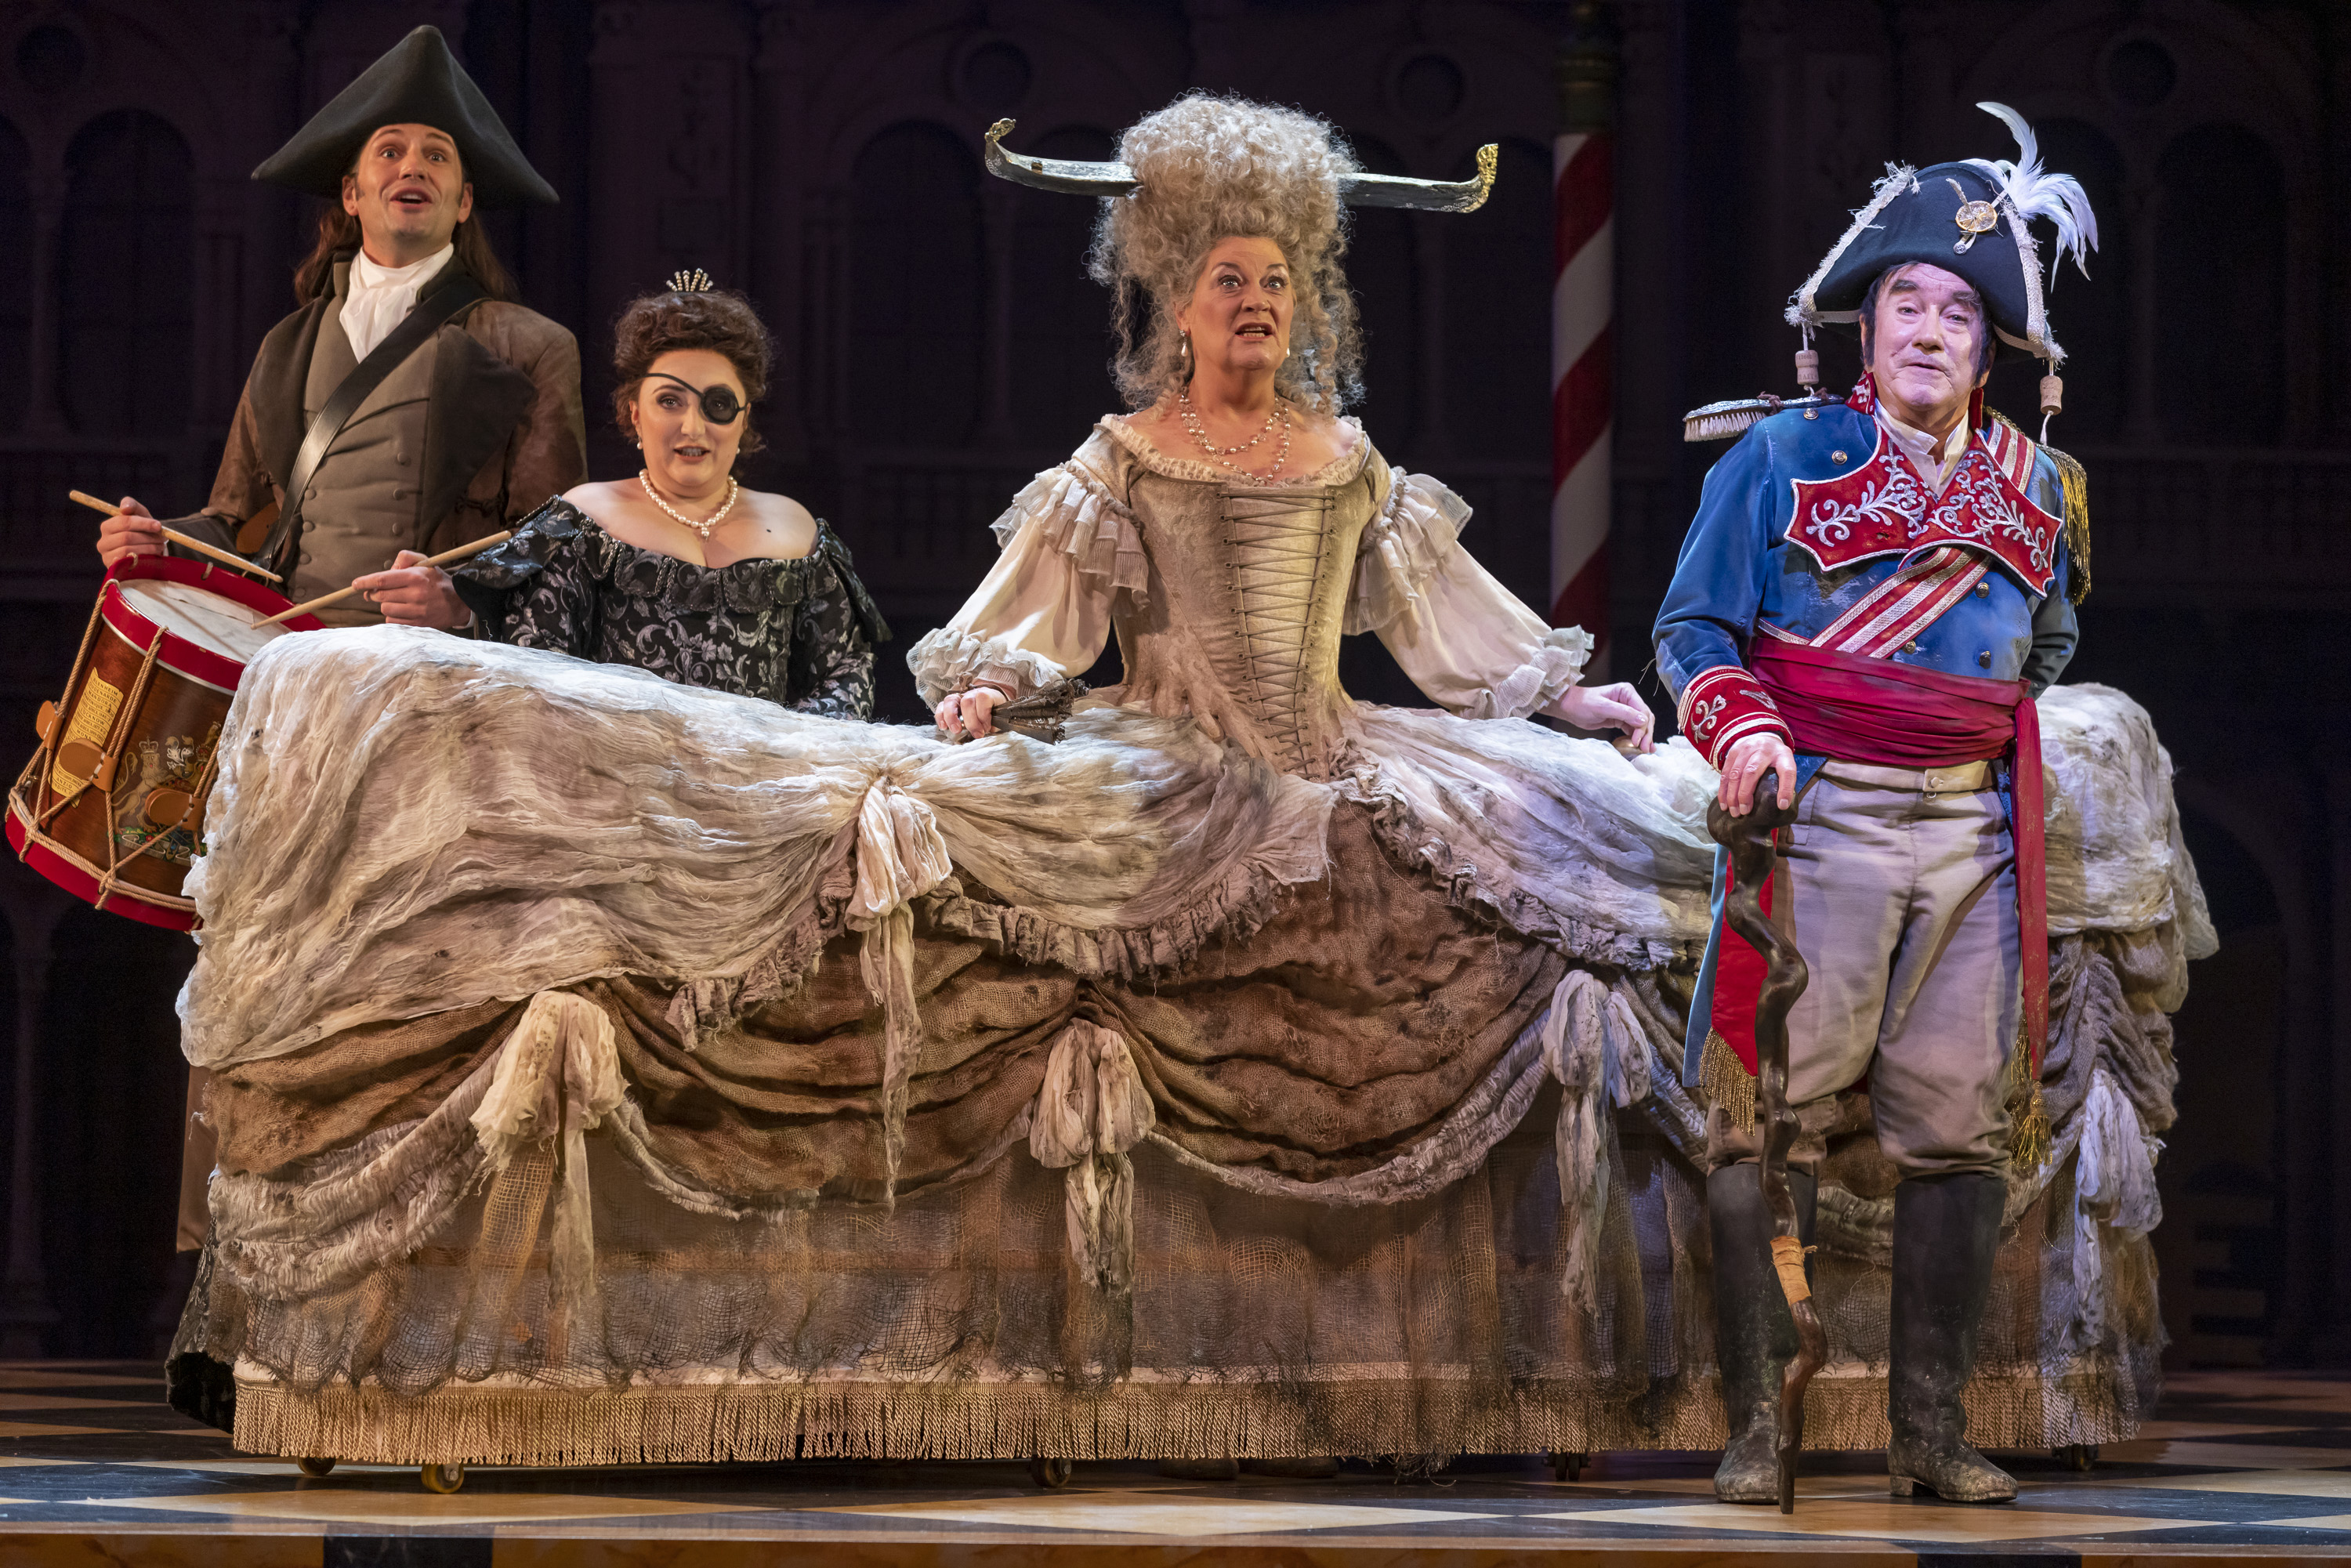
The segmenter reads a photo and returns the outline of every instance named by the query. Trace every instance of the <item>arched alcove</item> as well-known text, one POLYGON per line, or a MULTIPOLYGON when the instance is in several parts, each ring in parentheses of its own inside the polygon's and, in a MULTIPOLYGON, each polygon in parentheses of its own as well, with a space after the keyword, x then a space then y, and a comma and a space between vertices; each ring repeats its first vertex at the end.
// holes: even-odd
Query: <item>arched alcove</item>
MULTIPOLYGON (((1502 301, 1550 301, 1553 272, 1552 161, 1549 149, 1512 138, 1501 142, 1497 181, 1485 208, 1466 217, 1440 219, 1457 226, 1448 233, 1444 325, 1446 421, 1453 447, 1468 456, 1534 462, 1549 459, 1551 434, 1551 332, 1547 308, 1533 318, 1497 307, 1502 301)), ((1452 177, 1466 178, 1472 169, 1466 161, 1452 177)))
POLYGON ((2284 412, 2286 193, 2281 160, 2262 138, 2239 125, 2213 122, 2186 131, 2166 146, 2158 165, 2161 235, 2156 270, 2156 308, 2164 327, 2155 349, 2164 435, 2172 443, 2200 445, 2273 445, 2280 440, 2284 412))
MULTIPOLYGON (((1010 296, 1012 315, 1010 365, 1014 426, 1021 442, 1058 453, 1075 446, 1100 415, 1123 407, 1108 369, 1115 343, 1109 327, 1111 293, 1087 277, 1087 256, 1099 204, 1064 193, 1016 187, 1010 296)), ((1096 127, 1067 127, 1022 144, 1024 152, 1041 158, 1102 161, 1114 157, 1114 138, 1096 127)))
POLYGON ((0 434, 20 430, 25 421, 29 383, 31 319, 33 280, 30 261, 34 247, 34 217, 28 183, 29 151, 24 138, 9 121, 0 118, 0 434))
POLYGON ((192 392, 194 298, 194 167, 189 144, 169 122, 139 110, 117 110, 92 120, 73 138, 66 157, 69 181, 58 241, 59 389, 68 422, 77 434, 88 436, 169 438, 185 433, 192 392))
MULTIPOLYGON (((2219 0, 2165 0, 2161 5, 2119 8, 2107 0, 2052 0, 2025 8, 1959 78, 1954 100, 2008 102, 2042 128, 2067 120, 2096 126, 2121 154, 2129 196, 2099 214, 2106 245, 2093 265, 2093 287, 2108 273, 2126 287, 2126 423, 2111 438, 2137 447, 2273 445, 2313 434, 2325 418, 2325 208, 2328 180, 2325 51, 2304 36, 2219 0)), ((2099 368, 2083 346, 2072 279, 2061 282, 2052 305, 2058 335, 2074 355, 2058 442, 2095 445, 2106 439, 2099 368)), ((2074 173, 2063 158, 2094 162, 2068 147, 2054 151, 2043 137, 2048 166, 2074 173)))
POLYGON ((2182 827, 2220 940, 2219 953, 2194 965, 2188 998, 2174 1019, 2177 1121, 2167 1132, 2158 1176, 2167 1214, 2156 1239, 2164 1266, 2165 1321, 2175 1341, 2174 1364, 2242 1364, 2262 1355, 2284 1303, 2283 1159, 2287 974, 2292 954, 2283 900, 2260 858, 2222 811, 2182 805, 2182 827))
POLYGON ((849 274, 849 334, 843 348, 851 423, 862 442, 878 447, 959 445, 969 438, 977 414, 983 281, 977 183, 979 165, 967 142, 935 124, 910 120, 880 131, 860 152, 853 166, 849 274))

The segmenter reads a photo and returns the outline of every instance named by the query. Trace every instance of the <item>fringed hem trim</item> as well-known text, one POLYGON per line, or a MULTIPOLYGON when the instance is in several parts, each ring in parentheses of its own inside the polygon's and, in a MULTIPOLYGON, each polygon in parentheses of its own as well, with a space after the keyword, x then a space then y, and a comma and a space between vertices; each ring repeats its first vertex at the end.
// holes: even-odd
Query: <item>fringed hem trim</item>
MULTIPOLYGON (((1308 1384, 1123 1384, 1093 1391, 1042 1383, 745 1385, 583 1391, 519 1387, 450 1387, 418 1396, 343 1385, 305 1393, 240 1369, 234 1441, 241 1451, 391 1464, 462 1463, 558 1467, 647 1463, 773 1462, 816 1458, 1019 1459, 1043 1456, 1083 1460, 1719 1449, 1727 1435, 1711 1380, 1687 1380, 1636 1394, 1603 1380, 1533 1380, 1508 1387, 1437 1379, 1308 1384)), ((2124 1441, 2141 1418, 2117 1368, 2088 1368, 2051 1378, 2036 1374, 1979 1377, 1967 1390, 1970 1440, 1991 1449, 2124 1441)), ((1813 1382, 1806 1400, 1806 1448, 1817 1451, 1867 1450, 1886 1441, 1885 1379, 1861 1370, 1841 1378, 1830 1368, 1813 1382)))

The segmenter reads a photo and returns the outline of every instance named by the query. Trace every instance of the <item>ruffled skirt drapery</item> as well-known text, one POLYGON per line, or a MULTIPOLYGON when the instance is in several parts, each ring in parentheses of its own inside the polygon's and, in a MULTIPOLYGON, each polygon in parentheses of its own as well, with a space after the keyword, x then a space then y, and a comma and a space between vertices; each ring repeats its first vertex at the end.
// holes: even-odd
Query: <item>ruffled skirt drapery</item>
MULTIPOLYGON (((240 1447, 360 1458, 592 1462, 836 1454, 1083 1457, 1702 1447, 1718 1440, 1695 1153, 1702 1117, 1676 1084, 1682 1001, 1703 921, 1708 851, 1694 830, 1712 778, 1684 747, 1638 763, 1519 724, 1364 708, 1360 768, 1321 784, 1228 756, 1183 722, 1095 708, 1056 747, 813 720, 607 667, 385 629, 286 640, 255 665, 239 697, 197 894, 209 921, 183 1005, 189 1055, 214 1071, 214 1239, 182 1347, 237 1366, 240 1447)), ((2180 942, 2170 859, 2114 873, 2105 811, 2071 840, 2101 903, 2147 934, 2116 959, 2075 934, 2053 1074, 2082 1077, 2062 1167, 2019 1186, 2017 1254, 2036 1291, 1997 1307, 1978 1392, 2025 1441, 2119 1436, 2140 1407, 2154 1334, 2141 1212, 2116 1209, 2109 1154, 2158 1114, 2137 1076, 2095 1063, 2155 1031, 2180 942), (2053 1257, 2074 1301, 2049 1322, 2053 1257)), ((1883 1294, 1881 1195, 1866 1174, 1824 1223, 1823 1293, 1883 1294)), ((1870 1437, 1867 1331, 1814 1387, 1834 1406, 1814 1440, 1870 1437)), ((2168 797, 2122 768, 2158 837, 2168 797)))

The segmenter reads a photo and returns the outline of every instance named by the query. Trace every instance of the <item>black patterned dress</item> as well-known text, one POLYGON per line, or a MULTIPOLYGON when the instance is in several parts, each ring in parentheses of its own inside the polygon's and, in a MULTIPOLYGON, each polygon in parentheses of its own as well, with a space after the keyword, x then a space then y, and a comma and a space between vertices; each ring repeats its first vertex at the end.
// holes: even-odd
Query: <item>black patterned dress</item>
POLYGON ((754 559, 707 568, 617 540, 569 502, 556 497, 523 521, 512 540, 455 569, 454 583, 487 635, 507 643, 643 669, 672 681, 768 699, 795 711, 862 721, 872 713, 872 647, 891 633, 857 576, 848 549, 820 519, 810 554, 792 559, 754 559))

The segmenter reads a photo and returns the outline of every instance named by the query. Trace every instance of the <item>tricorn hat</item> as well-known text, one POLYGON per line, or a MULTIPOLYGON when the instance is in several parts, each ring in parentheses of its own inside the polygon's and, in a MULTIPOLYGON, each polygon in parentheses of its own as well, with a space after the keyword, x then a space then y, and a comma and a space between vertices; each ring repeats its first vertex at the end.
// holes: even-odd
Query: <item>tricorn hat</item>
POLYGON ((419 26, 327 103, 287 143, 254 171, 252 178, 332 200, 341 194, 341 182, 370 137, 386 124, 421 123, 441 131, 454 141, 478 206, 558 204, 558 194, 528 162, 484 95, 454 56, 437 27, 419 26))
POLYGON ((1791 299, 1785 319, 1796 327, 1855 323, 1870 284, 1888 268, 1907 263, 1930 263, 1963 277, 1982 296, 1999 345, 2048 361, 2053 370, 2064 356, 2050 328, 2032 219, 2048 217, 2055 227, 2059 250, 2050 264, 2049 286, 2068 250, 2086 277, 2085 252, 2097 245, 2095 220, 2083 189, 2073 177, 2042 171, 2035 135, 2020 114, 2001 104, 1978 104, 2010 126, 2021 147, 2018 162, 1974 159, 1917 169, 1892 164, 1850 226, 1791 299))

